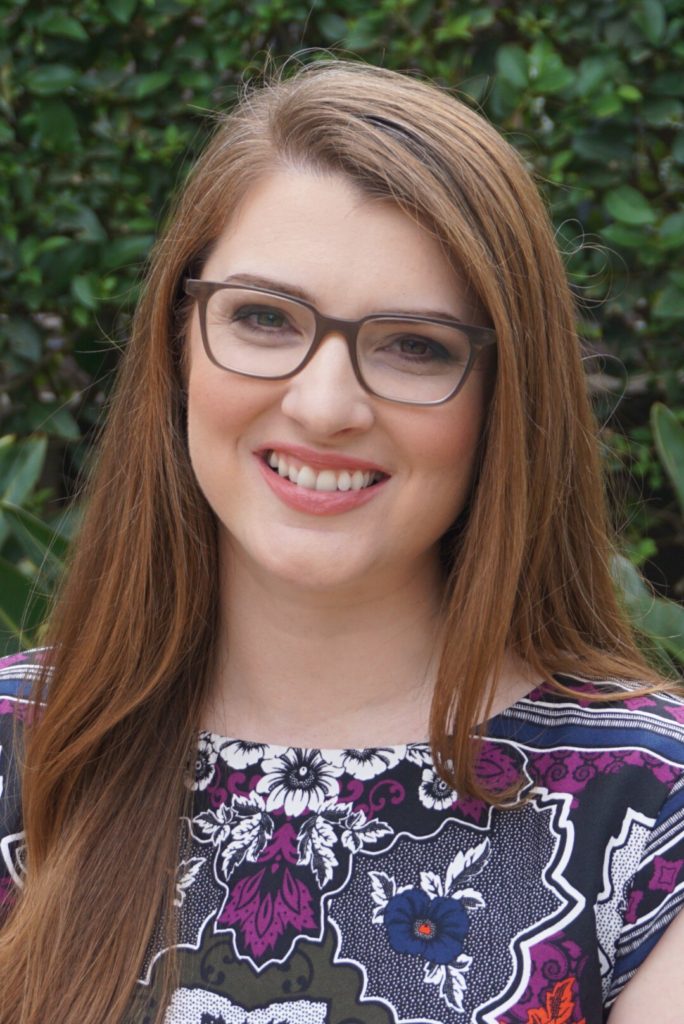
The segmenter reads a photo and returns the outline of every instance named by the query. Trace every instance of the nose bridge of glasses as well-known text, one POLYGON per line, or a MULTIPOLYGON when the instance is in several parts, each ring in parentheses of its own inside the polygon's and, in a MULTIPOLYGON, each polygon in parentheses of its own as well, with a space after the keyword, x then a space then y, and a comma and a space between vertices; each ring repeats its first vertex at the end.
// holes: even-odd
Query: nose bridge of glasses
POLYGON ((315 332, 316 342, 320 343, 322 339, 327 339, 329 335, 334 334, 342 335, 349 346, 354 342, 362 321, 332 317, 317 312, 315 315, 316 323, 316 330, 315 332))
POLYGON ((359 378, 358 363, 356 351, 356 340, 362 321, 332 317, 315 312, 315 333, 308 359, 314 357, 323 344, 336 337, 343 340, 346 344, 350 361, 356 377, 359 378))

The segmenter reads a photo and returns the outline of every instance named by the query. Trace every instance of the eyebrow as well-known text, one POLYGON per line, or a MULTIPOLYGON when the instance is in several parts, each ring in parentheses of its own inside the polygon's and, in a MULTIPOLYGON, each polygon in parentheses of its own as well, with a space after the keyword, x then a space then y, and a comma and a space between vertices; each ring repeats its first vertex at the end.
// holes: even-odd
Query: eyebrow
MULTIPOLYGON (((295 285, 248 273, 236 273, 224 279, 223 283, 230 284, 243 284, 283 293, 294 298, 298 298, 315 306, 313 299, 306 291, 295 285)), ((461 318, 451 312, 426 308, 420 309, 402 310, 396 309, 392 310, 384 309, 378 312, 387 313, 392 313, 403 316, 421 316, 441 320, 452 320, 463 322, 461 318)))

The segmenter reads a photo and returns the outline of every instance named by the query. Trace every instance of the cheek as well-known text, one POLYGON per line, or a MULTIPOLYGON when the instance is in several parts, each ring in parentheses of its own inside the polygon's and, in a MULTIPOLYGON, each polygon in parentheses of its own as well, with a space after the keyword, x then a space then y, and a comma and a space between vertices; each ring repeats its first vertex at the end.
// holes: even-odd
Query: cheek
POLYGON ((254 397, 241 381, 209 364, 204 365, 200 363, 190 367, 187 392, 188 396, 187 425, 188 447, 191 465, 199 486, 215 512, 219 513, 230 493, 235 476, 237 448, 251 421, 258 413, 254 397))
POLYGON ((264 408, 266 398, 261 382, 250 381, 216 367, 207 357, 202 345, 197 327, 193 324, 188 343, 187 377, 188 411, 188 434, 190 453, 194 465, 196 460, 216 459, 223 452, 227 455, 251 422, 264 408))
POLYGON ((457 502, 469 488, 475 466, 484 419, 484 392, 479 380, 471 378, 474 387, 468 387, 450 403, 429 410, 430 414, 414 434, 416 457, 431 481, 432 487, 442 495, 452 494, 457 502))
POLYGON ((190 435, 212 437, 223 440, 227 445, 239 435, 240 431, 256 413, 258 406, 248 388, 242 387, 219 370, 214 373, 210 370, 202 373, 191 371, 188 386, 188 427, 190 435))

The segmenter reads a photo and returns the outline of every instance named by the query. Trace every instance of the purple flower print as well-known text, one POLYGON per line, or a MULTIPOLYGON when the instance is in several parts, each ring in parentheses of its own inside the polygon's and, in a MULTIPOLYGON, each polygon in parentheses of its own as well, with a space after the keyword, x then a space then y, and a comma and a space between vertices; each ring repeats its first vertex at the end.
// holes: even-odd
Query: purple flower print
POLYGON ((263 777, 257 785, 257 791, 266 795, 266 808, 269 812, 282 807, 288 816, 296 817, 308 810, 318 811, 326 800, 337 797, 339 792, 338 778, 342 773, 342 768, 324 760, 319 749, 288 748, 284 753, 276 757, 265 759, 262 763, 263 777))
POLYGON ((413 888, 399 893, 390 899, 384 912, 384 920, 390 945, 397 952, 419 955, 431 963, 448 964, 455 960, 462 952, 464 941, 469 929, 468 915, 461 901, 453 898, 439 897, 432 899, 422 890, 413 888))

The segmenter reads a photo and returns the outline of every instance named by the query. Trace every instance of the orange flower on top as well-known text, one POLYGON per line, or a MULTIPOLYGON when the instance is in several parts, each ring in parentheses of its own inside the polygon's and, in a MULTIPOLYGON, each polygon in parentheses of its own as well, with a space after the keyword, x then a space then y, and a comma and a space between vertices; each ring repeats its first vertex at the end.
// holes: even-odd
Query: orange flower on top
MULTIPOLYGON (((572 994, 572 990, 576 979, 572 976, 564 980, 557 982, 549 993, 547 991, 545 1008, 532 1009, 528 1013, 527 1024, 570 1024, 573 1011, 575 1007, 575 1001, 572 994)), ((587 1024, 583 1017, 579 1024, 587 1024)))

